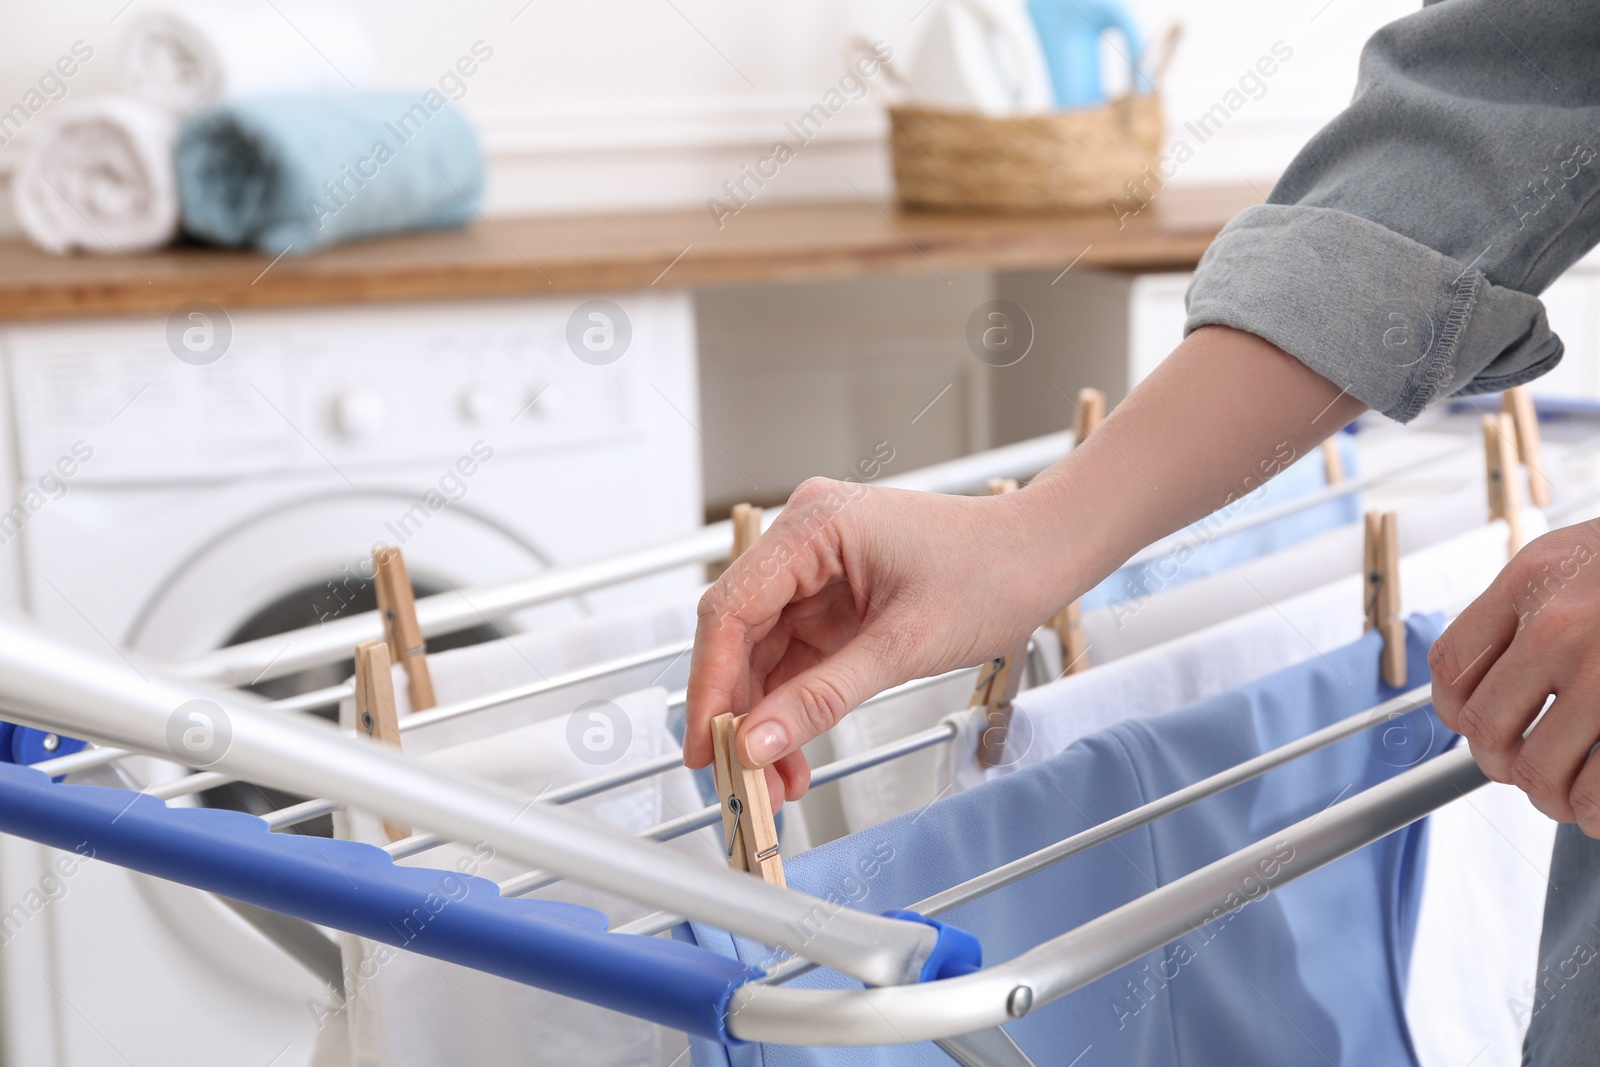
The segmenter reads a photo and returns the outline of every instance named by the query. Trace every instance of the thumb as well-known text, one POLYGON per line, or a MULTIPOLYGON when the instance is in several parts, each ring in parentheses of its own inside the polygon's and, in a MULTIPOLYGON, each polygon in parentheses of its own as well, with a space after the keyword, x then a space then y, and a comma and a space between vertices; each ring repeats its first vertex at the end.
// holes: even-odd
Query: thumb
POLYGON ((796 750, 832 727, 865 700, 898 681, 868 636, 859 634, 837 652, 780 685, 761 699, 742 721, 736 739, 741 760, 749 767, 766 766, 796 750))

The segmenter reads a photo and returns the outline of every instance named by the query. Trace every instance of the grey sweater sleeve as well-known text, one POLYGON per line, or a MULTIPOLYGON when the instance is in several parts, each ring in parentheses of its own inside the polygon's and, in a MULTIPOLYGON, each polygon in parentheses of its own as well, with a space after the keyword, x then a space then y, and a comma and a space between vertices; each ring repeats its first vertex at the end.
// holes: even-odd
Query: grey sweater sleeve
POLYGON ((1405 422, 1441 396, 1506 389, 1543 374, 1558 364, 1563 350, 1536 296, 1600 239, 1600 4, 1590 0, 1442 0, 1384 28, 1365 45, 1353 103, 1301 150, 1264 205, 1245 210, 1227 225, 1204 256, 1188 294, 1187 332, 1213 323, 1251 332, 1283 348, 1372 408, 1405 422))

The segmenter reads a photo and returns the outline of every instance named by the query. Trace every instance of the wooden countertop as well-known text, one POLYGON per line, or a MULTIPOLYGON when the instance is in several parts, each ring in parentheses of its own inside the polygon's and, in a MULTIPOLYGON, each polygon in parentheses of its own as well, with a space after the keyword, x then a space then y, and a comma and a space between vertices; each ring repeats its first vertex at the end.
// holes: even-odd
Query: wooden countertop
POLYGON ((167 313, 185 301, 203 298, 231 308, 485 297, 840 278, 876 273, 987 269, 1041 269, 1077 265, 1137 271, 1189 269, 1232 214, 1262 199, 1251 186, 1163 190, 1146 210, 1119 223, 1111 209, 1085 215, 983 215, 906 212, 862 200, 749 206, 719 230, 705 209, 484 220, 465 230, 377 239, 276 261, 259 254, 190 247, 133 255, 51 256, 18 239, 0 241, 0 321, 138 313, 167 313))

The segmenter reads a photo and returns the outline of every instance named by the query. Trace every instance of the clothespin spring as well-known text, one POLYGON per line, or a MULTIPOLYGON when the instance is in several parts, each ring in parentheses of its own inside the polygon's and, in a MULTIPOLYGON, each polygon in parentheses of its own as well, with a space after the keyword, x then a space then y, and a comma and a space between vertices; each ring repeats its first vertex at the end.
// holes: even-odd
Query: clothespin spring
POLYGON ((725 854, 730 860, 734 856, 736 844, 739 832, 740 820, 744 812, 744 806, 742 800, 735 794, 729 794, 726 799, 725 806, 732 816, 733 820, 726 834, 725 854))

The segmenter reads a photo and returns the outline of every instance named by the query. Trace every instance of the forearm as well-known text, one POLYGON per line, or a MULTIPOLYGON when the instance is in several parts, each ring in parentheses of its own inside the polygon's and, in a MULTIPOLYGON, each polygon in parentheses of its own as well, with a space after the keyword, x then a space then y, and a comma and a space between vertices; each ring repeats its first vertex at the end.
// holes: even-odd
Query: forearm
POLYGON ((1255 336, 1224 327, 1208 327, 1193 332, 1154 373, 1133 392, 1078 449, 1034 480, 1015 500, 1022 521, 1038 534, 1038 558, 1050 588, 1062 604, 1074 599, 1121 565, 1130 555, 1256 489, 1366 409, 1364 405, 1281 350, 1255 336))

